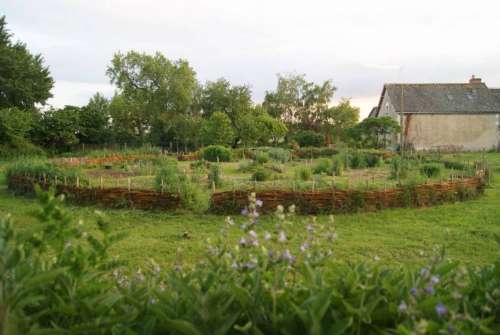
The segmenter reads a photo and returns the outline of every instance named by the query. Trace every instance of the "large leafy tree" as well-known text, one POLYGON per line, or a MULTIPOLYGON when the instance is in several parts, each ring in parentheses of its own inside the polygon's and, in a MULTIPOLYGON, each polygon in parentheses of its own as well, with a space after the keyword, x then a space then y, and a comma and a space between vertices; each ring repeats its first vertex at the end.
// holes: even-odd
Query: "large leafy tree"
POLYGON ((203 126, 202 131, 202 137, 204 145, 230 145, 234 142, 235 134, 229 118, 225 113, 221 112, 214 112, 210 117, 203 126))
POLYGON ((50 75, 48 67, 44 65, 44 61, 41 55, 35 55, 31 54, 24 43, 11 41, 12 37, 6 27, 6 23, 5 16, 0 17, 0 108, 17 107, 21 109, 31 109, 37 104, 44 104, 48 98, 52 96, 50 92, 53 86, 54 82, 50 75))
POLYGON ((131 118, 142 120, 140 125, 133 124, 134 129, 127 129, 129 133, 138 132, 141 138, 145 132, 156 131, 156 137, 160 138, 169 132, 173 126, 176 116, 187 112, 192 102, 197 84, 194 71, 185 60, 171 61, 158 52, 153 55, 131 51, 126 54, 119 53, 115 54, 106 72, 112 82, 117 86, 119 95, 123 97, 121 103, 131 104, 127 113, 133 112, 140 115, 131 118))
POLYGON ((367 118, 365 119, 354 127, 349 129, 348 133, 355 145, 359 146, 381 148, 387 146, 391 140, 393 136, 400 132, 401 130, 399 123, 392 118, 385 116, 387 117, 367 118))
POLYGON ((270 115, 281 119, 288 124, 302 129, 319 131, 324 123, 325 112, 329 107, 330 102, 336 89, 330 80, 325 81, 320 84, 306 81, 305 75, 278 75, 278 83, 275 91, 266 93, 263 105, 268 111, 270 115))
POLYGON ((74 106, 66 106, 61 109, 51 109, 43 113, 35 124, 34 133, 35 142, 46 148, 50 148, 54 151, 60 152, 69 150, 79 143, 79 117, 81 113, 81 108, 74 106))
POLYGON ((145 138, 145 134, 149 126, 147 120, 142 117, 144 108, 141 104, 129 99, 122 95, 116 95, 110 100, 109 110, 110 116, 112 120, 111 129, 114 141, 121 144, 130 144, 135 145, 144 143, 145 138))
POLYGON ((110 102, 101 93, 96 93, 89 101, 87 105, 80 110, 79 121, 79 129, 78 138, 81 143, 92 144, 103 144, 111 142, 110 117, 110 107, 109 109, 110 102))
POLYGON ((243 85, 240 86, 236 85, 232 86, 230 82, 223 78, 217 80, 212 82, 207 82, 202 89, 200 100, 200 106, 205 117, 211 117, 212 114, 216 112, 221 112, 227 115, 235 132, 234 142, 233 145, 236 145, 241 138, 241 133, 242 129, 245 125, 243 120, 252 110, 251 90, 250 90, 249 86, 243 85))
POLYGON ((327 138, 328 142, 345 139, 345 130, 355 126, 359 122, 360 109, 352 105, 349 99, 342 99, 338 105, 325 110, 323 117, 323 131, 327 138))

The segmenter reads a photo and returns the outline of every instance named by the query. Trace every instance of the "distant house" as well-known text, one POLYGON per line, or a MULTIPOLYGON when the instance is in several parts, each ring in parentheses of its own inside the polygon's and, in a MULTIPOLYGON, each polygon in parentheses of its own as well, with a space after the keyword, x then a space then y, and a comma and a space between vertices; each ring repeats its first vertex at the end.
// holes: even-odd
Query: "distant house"
MULTIPOLYGON (((388 116, 393 118, 401 124, 404 145, 419 150, 471 151, 496 148, 500 145, 500 89, 490 89, 480 79, 473 76, 468 83, 422 84, 385 84, 380 97, 378 106, 371 111, 369 117, 377 117, 388 116)), ((393 145, 399 144, 400 138, 393 138, 393 145)))

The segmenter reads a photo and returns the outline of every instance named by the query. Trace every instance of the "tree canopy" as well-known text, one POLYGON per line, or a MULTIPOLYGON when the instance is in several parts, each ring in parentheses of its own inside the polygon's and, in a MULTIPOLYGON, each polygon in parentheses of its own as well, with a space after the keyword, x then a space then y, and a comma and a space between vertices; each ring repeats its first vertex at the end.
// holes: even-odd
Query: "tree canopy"
POLYGON ((50 75, 48 67, 44 65, 44 61, 42 56, 38 54, 34 55, 30 53, 25 44, 19 41, 13 42, 12 37, 6 26, 5 16, 0 17, 0 108, 16 107, 25 110, 34 108, 36 104, 43 104, 52 96, 50 92, 53 86, 54 82, 50 75))

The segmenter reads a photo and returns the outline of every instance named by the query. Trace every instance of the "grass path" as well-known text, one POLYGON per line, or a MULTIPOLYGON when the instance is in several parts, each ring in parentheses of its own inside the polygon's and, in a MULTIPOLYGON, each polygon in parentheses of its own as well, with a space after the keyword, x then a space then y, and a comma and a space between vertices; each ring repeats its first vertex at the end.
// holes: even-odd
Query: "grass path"
MULTIPOLYGON (((494 237, 495 233, 500 235, 500 182, 489 187, 484 195, 472 201, 418 209, 402 209, 386 210, 374 213, 353 214, 336 216, 335 223, 339 237, 334 246, 334 258, 345 261, 373 259, 376 255, 383 263, 394 264, 419 264, 425 262, 434 245, 445 245, 449 258, 473 264, 486 264, 491 262, 498 252, 494 237)), ((127 233, 127 237, 113 248, 112 253, 123 259, 129 260, 132 265, 141 265, 151 258, 168 267, 177 262, 196 262, 205 251, 206 239, 217 237, 224 221, 222 216, 137 211, 131 210, 103 210, 111 222, 112 228, 127 233)), ((14 197, 9 194, 0 175, 0 217, 10 213, 15 220, 18 227, 28 231, 38 225, 31 215, 37 207, 35 200, 22 197, 14 197)), ((89 228, 96 208, 67 206, 76 218, 82 219, 89 228)), ((291 243, 300 244, 305 235, 306 217, 297 217, 296 222, 291 229, 293 239, 291 243)), ((274 228, 273 217, 263 217, 257 233, 274 228)), ((488 154, 488 158, 495 166, 498 177, 500 170, 500 154, 488 154)), ((230 237, 236 241, 239 235, 238 228, 230 232, 230 237)), ((319 216, 318 221, 327 220, 327 216, 319 216)))

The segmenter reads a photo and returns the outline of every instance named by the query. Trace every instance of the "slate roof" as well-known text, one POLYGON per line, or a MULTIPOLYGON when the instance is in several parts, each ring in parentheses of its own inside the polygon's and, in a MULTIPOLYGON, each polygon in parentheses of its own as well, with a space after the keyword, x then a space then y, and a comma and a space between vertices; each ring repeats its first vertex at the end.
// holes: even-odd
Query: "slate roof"
POLYGON ((500 98, 483 83, 455 83, 453 84, 386 84, 381 95, 378 108, 380 109, 383 97, 387 93, 397 113, 400 113, 401 105, 401 96, 403 95, 404 106, 403 113, 442 114, 467 113, 465 114, 478 113, 500 113, 500 98))
POLYGON ((378 107, 376 106, 374 107, 373 107, 368 116, 369 118, 372 117, 376 117, 378 113, 378 107))
POLYGON ((500 102, 500 88, 493 88, 495 89, 490 89, 491 93, 496 96, 499 102, 500 102))

